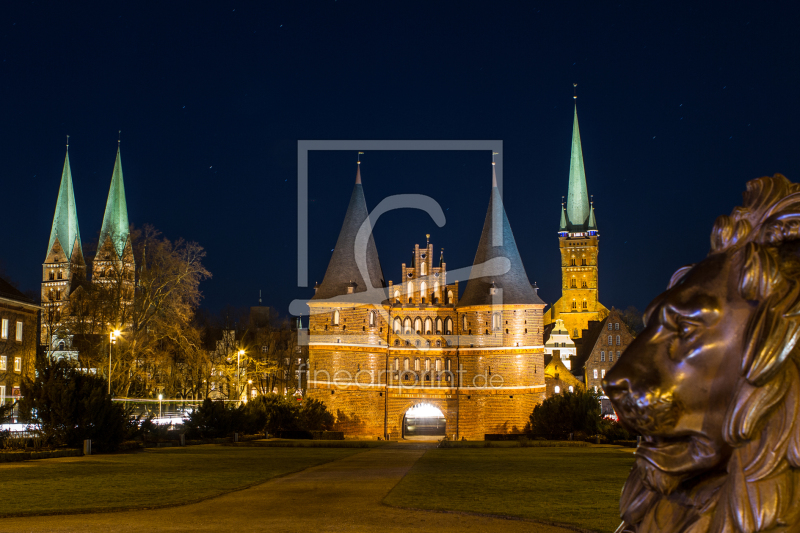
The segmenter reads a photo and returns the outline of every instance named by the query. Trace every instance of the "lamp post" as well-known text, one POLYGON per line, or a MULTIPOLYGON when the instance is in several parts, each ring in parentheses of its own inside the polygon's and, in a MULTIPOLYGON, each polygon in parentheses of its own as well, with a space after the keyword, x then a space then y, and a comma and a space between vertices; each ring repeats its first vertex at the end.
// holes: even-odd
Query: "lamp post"
POLYGON ((109 361, 108 384, 108 394, 111 395, 111 384, 112 362, 112 347, 116 340, 116 338, 121 334, 120 330, 116 329, 110 332, 109 353, 109 361))
POLYGON ((240 375, 241 374, 240 369, 240 359, 242 355, 246 352, 242 349, 240 349, 237 354, 237 394, 238 396, 237 401, 241 401, 240 375))

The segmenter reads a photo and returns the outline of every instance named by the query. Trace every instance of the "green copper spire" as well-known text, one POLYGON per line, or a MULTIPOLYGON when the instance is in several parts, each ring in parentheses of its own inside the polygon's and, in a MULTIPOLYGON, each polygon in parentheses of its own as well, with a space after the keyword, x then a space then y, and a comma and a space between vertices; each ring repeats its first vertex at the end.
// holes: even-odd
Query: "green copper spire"
POLYGON ((590 213, 589 198, 587 189, 577 113, 577 108, 575 106, 569 177, 569 185, 566 210, 568 231, 575 232, 586 231, 586 227, 590 213))
POLYGON ((559 228, 559 232, 566 232, 567 230, 566 215, 562 196, 562 205, 560 221, 559 228))
POLYGON ((81 242, 70 166, 67 144, 67 152, 63 169, 61 182, 51 230, 47 253, 49 256, 57 238, 69 261, 72 257, 74 247, 77 245, 80 254, 81 242))
POLYGON ((99 239, 98 252, 105 243, 106 239, 110 237, 118 256, 122 257, 129 234, 129 227, 122 169, 120 151, 118 147, 114 169, 99 239))
POLYGON ((588 224, 588 228, 586 228, 590 231, 597 231, 597 227, 595 217, 593 205, 591 207, 589 219, 588 224))

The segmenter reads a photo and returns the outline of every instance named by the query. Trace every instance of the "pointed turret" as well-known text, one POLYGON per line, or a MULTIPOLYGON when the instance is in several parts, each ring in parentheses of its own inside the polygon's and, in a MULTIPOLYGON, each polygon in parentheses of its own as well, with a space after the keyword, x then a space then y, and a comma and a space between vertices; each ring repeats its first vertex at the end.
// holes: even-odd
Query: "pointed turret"
POLYGON ((597 227, 595 217, 593 205, 592 205, 590 209, 590 214, 587 228, 591 236, 592 232, 597 232, 597 227))
POLYGON ((112 238, 112 243, 119 259, 122 258, 129 235, 129 226, 125 192, 121 162, 120 150, 118 146, 114 169, 99 239, 98 250, 101 250, 108 238, 112 238))
POLYGON ((567 229, 566 214, 564 205, 562 204, 561 215, 559 227, 559 233, 566 233, 567 229))
POLYGON ((67 144, 67 153, 65 159, 55 212, 52 224, 46 258, 53 252, 54 247, 57 242, 65 254, 67 262, 75 259, 74 263, 83 264, 82 248, 75 201, 67 144))
POLYGON ((587 230, 587 225, 590 212, 589 197, 587 189, 583 157, 577 113, 577 108, 575 105, 572 140, 569 177, 569 185, 566 210, 567 226, 567 232, 582 232, 587 230))
MULTIPOLYGON (((359 162, 357 170, 356 181, 335 248, 322 282, 316 290, 312 300, 326 299, 348 294, 364 293, 369 289, 383 289, 385 284, 370 224, 367 220, 369 215, 364 195, 359 162), (366 220, 370 231, 362 235, 366 242, 357 242, 357 234, 366 220), (367 287, 367 282, 361 274, 357 261, 361 261, 371 284, 367 287), (356 253, 366 255, 359 258, 356 253)), ((373 299, 366 299, 382 301, 384 297, 373 299)))
POLYGON ((457 307, 492 305, 496 303, 509 304, 544 304, 533 289, 527 277, 498 189, 494 162, 492 162, 492 186, 490 200, 481 236, 473 265, 473 270, 478 265, 495 258, 506 258, 510 263, 510 269, 502 274, 469 279, 463 296, 457 307), (497 289, 502 289, 502 302, 495 302, 493 296, 497 293, 497 289))

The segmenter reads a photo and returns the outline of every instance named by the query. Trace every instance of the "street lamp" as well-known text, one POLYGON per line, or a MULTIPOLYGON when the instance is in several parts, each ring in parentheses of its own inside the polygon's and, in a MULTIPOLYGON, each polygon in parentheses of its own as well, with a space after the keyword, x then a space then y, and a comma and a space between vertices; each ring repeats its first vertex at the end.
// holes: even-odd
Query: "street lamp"
POLYGON ((240 375, 241 374, 240 369, 240 357, 246 353, 243 349, 240 349, 237 354, 237 391, 238 397, 237 401, 241 401, 240 375))
POLYGON ((115 342, 117 337, 121 336, 121 331, 117 329, 110 331, 109 356, 109 362, 108 385, 108 394, 111 395, 111 383, 112 361, 112 347, 115 342))

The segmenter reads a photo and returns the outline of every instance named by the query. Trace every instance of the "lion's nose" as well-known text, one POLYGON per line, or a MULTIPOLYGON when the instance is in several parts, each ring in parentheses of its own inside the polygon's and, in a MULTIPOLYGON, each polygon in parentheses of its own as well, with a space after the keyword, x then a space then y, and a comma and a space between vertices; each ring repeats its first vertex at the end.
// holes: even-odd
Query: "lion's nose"
POLYGON ((617 377, 613 374, 613 368, 602 381, 602 385, 605 392, 612 401, 617 400, 631 392, 631 383, 627 377, 617 377))

